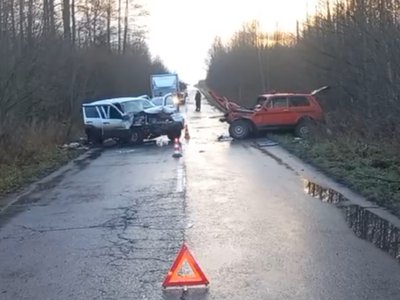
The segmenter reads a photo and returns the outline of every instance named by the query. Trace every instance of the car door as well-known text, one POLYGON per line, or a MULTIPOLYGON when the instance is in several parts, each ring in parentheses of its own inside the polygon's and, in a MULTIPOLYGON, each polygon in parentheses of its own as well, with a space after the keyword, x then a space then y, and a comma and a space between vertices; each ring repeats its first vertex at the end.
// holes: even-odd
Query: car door
POLYGON ((306 96, 303 96, 300 95, 296 96, 290 96, 289 99, 289 111, 291 112, 293 116, 292 120, 293 124, 296 124, 299 119, 304 116, 312 115, 313 109, 309 100, 306 96))
POLYGON ((165 106, 168 110, 169 111, 178 111, 178 107, 177 106, 175 102, 174 104, 174 96, 171 94, 164 96, 164 108, 165 106))
POLYGON ((103 136, 103 120, 101 116, 99 107, 90 105, 84 105, 83 108, 83 114, 85 127, 88 129, 93 130, 99 134, 101 136, 103 136))
POLYGON ((257 126, 261 128, 277 127, 286 125, 290 119, 288 107, 288 97, 284 96, 278 96, 272 97, 267 99, 262 106, 258 110, 255 115, 257 126))
POLYGON ((109 138, 116 137, 120 137, 122 136, 124 131, 126 131, 126 126, 122 116, 123 115, 114 105, 110 104, 111 105, 104 105, 103 104, 102 109, 106 117, 103 121, 103 125, 104 131, 105 136, 109 138))

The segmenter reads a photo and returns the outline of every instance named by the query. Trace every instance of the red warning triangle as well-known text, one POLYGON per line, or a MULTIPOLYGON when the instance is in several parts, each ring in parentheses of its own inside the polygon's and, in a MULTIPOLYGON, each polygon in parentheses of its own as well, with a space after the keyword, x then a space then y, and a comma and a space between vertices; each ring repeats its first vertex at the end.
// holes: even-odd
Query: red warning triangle
POLYGON ((199 265, 187 247, 186 243, 184 243, 175 261, 167 275, 163 283, 163 287, 191 286, 198 285, 208 285, 209 281, 201 269, 199 265), (179 273, 186 262, 191 269, 193 274, 187 275, 183 275, 179 273))

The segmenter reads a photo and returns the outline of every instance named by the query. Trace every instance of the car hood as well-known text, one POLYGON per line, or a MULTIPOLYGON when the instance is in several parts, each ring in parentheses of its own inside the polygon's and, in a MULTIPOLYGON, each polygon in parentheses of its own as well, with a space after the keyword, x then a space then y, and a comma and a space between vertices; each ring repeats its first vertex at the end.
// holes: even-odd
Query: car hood
POLYGON ((176 122, 181 122, 183 125, 185 121, 183 116, 181 113, 177 112, 175 108, 173 108, 165 106, 156 106, 158 107, 154 107, 144 110, 145 113, 150 114, 154 114, 165 113, 171 116, 172 119, 176 122))
POLYGON ((177 109, 164 106, 155 106, 157 107, 152 107, 144 110, 144 112, 150 114, 155 114, 162 113, 172 114, 176 112, 176 110, 177 109))

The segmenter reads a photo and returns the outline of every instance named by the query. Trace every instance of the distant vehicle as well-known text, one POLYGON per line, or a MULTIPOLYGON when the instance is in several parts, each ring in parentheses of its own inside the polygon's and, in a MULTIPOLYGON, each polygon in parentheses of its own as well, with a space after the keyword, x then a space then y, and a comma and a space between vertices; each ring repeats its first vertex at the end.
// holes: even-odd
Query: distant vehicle
POLYGON ((178 106, 179 100, 177 96, 177 95, 170 93, 167 94, 163 96, 157 97, 152 98, 151 101, 155 106, 161 106, 169 108, 175 111, 178 111, 178 106))
POLYGON ((244 139, 257 132, 284 129, 294 130, 297 135, 303 137, 308 135, 310 131, 310 125, 323 120, 323 111, 316 97, 317 94, 330 88, 326 86, 307 94, 283 93, 271 93, 258 96, 255 109, 246 109, 235 103, 223 98, 214 95, 218 103, 227 111, 221 121, 230 123, 229 130, 230 136, 235 139, 244 139))
POLYGON ((169 139, 173 140, 180 137, 185 121, 182 115, 175 110, 167 107, 160 106, 156 106, 150 101, 141 97, 125 97, 123 98, 115 98, 102 100, 83 104, 82 107, 86 134, 89 142, 96 143, 102 143, 105 139, 114 138, 124 142, 129 142, 135 144, 141 144, 144 139, 150 139, 158 137, 162 135, 167 135, 169 139))
POLYGON ((181 92, 180 89, 179 79, 177 74, 169 73, 164 74, 154 74, 150 76, 151 84, 151 97, 153 98, 158 97, 162 97, 170 93, 177 96, 180 104, 184 104, 185 100, 184 93, 181 92))

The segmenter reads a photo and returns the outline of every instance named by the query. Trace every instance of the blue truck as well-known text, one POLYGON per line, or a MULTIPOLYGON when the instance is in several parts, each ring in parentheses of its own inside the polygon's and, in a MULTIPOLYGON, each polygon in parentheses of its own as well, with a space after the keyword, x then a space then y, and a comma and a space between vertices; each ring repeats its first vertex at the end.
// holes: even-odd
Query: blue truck
POLYGON ((179 98, 180 105, 185 103, 185 98, 184 93, 180 91, 180 84, 179 79, 177 74, 173 73, 166 73, 164 74, 153 74, 150 79, 151 83, 151 94, 152 98, 158 97, 162 97, 170 93, 179 98))

